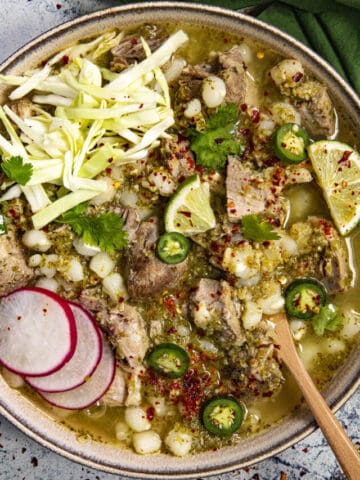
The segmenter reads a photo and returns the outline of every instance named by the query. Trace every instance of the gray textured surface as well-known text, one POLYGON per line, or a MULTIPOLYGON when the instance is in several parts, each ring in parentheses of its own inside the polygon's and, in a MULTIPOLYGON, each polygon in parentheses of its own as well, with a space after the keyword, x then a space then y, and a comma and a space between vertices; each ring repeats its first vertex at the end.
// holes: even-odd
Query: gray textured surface
MULTIPOLYGON (((52 480, 56 479, 67 480, 108 480, 121 479, 121 477, 96 471, 71 462, 44 448, 27 437, 0 416, 0 480, 20 479, 33 480, 52 480)), ((0 32, 0 62, 32 38, 65 21, 99 9, 117 5, 117 0, 98 1, 94 0, 0 0, 0 17, 2 21, 0 32)), ((252 480, 280 480, 282 472, 287 473, 287 480, 309 479, 314 480, 341 480, 345 478, 339 468, 321 433, 317 431, 306 439, 279 455, 252 467, 217 477, 211 477, 211 480, 230 480, 235 479, 252 480)), ((360 391, 341 409, 338 417, 355 443, 360 441, 359 415, 360 401, 360 391)))

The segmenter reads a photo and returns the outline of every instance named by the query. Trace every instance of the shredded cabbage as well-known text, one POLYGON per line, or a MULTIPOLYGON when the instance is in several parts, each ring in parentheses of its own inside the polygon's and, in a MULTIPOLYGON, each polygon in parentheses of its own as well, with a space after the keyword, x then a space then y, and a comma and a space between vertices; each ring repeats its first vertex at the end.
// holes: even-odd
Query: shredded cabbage
POLYGON ((31 117, 23 118, 8 106, 0 107, 0 120, 4 125, 8 137, 0 134, 0 150, 4 162, 13 156, 20 156, 33 166, 33 172, 27 186, 14 185, 0 198, 0 202, 23 191, 34 213, 32 220, 35 228, 41 228, 77 204, 90 199, 106 190, 106 183, 95 178, 110 165, 118 165, 146 158, 150 149, 157 146, 161 137, 166 136, 166 130, 174 124, 174 116, 170 102, 169 88, 165 76, 160 68, 189 37, 181 30, 168 38, 155 52, 151 51, 145 40, 141 39, 146 58, 120 73, 115 73, 97 64, 96 60, 123 40, 124 33, 109 32, 93 40, 66 48, 50 58, 42 68, 35 69, 23 75, 0 75, 0 82, 15 87, 8 97, 12 100, 17 100, 27 95, 32 99, 31 117), (51 203, 44 188, 45 183, 52 183, 66 188, 71 192, 51 203), (43 109, 43 104, 54 107, 51 114, 43 109))

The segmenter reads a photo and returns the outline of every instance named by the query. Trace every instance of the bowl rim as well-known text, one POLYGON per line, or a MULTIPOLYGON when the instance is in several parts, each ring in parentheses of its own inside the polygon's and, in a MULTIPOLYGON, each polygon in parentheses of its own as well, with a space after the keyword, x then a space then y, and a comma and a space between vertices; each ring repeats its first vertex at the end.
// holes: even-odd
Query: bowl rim
MULTIPOLYGON (((135 3, 99 10, 66 22, 40 35, 10 55, 0 66, 0 72, 4 73, 22 66, 28 55, 33 56, 40 52, 46 42, 54 42, 76 28, 83 29, 100 19, 105 22, 108 17, 120 20, 136 13, 144 16, 156 13, 166 15, 194 15, 199 23, 207 25, 213 22, 213 26, 220 20, 234 27, 240 33, 241 27, 235 25, 240 24, 255 34, 256 29, 260 29, 262 37, 260 41, 278 51, 289 51, 300 56, 315 74, 331 87, 333 96, 344 105, 346 112, 354 123, 360 120, 360 100, 356 93, 328 63, 310 49, 289 35, 257 19, 236 11, 198 3, 160 1, 158 2, 135 3)), ((140 468, 125 466, 121 466, 121 462, 104 461, 93 454, 88 456, 83 449, 70 448, 64 441, 60 442, 52 436, 58 431, 39 427, 34 421, 38 415, 44 416, 43 412, 32 405, 28 407, 22 396, 8 387, 0 375, 0 413, 27 435, 49 449, 69 459, 103 471, 140 478, 154 478, 154 474, 160 478, 191 478, 195 475, 209 476, 228 472, 261 461, 282 451, 304 438, 317 428, 311 416, 304 410, 298 414, 299 420, 296 432, 287 432, 277 426, 266 431, 273 432, 279 431, 282 435, 276 445, 266 449, 258 448, 254 455, 248 455, 244 460, 235 454, 224 455, 225 461, 218 460, 215 465, 212 464, 214 453, 210 455, 198 454, 188 458, 206 458, 199 468, 186 463, 184 468, 172 462, 171 466, 158 464, 157 470, 144 465, 140 468), (27 414, 30 410, 34 411, 34 420, 28 420, 27 414)), ((325 390, 325 396, 328 400, 333 411, 341 407, 360 385, 357 352, 355 348, 347 361, 340 369, 336 375, 338 386, 325 390), (341 391, 342 382, 338 380, 349 376, 349 368, 351 373, 345 393, 341 391)), ((221 452, 235 449, 233 447, 225 447, 221 452)), ((128 20, 129 25, 142 22, 128 20)), ((45 423, 49 427, 49 421, 56 423, 49 417, 45 423)), ((252 439, 261 438, 262 434, 251 437, 252 439)), ((249 440, 248 444, 257 443, 249 440)), ((58 50, 53 46, 52 51, 58 50)), ((164 459, 166 455, 159 455, 164 459)), ((187 23, 191 23, 188 17, 187 23)))

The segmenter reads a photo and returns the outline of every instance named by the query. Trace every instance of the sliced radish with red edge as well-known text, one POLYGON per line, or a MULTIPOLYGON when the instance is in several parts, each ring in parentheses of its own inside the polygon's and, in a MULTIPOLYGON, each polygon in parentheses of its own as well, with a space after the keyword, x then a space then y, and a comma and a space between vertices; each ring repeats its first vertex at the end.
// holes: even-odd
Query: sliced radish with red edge
POLYGON ((114 378, 116 365, 114 353, 108 344, 103 341, 103 351, 101 360, 93 374, 85 383, 80 386, 68 391, 56 393, 48 393, 39 391, 40 395, 51 404, 58 407, 66 409, 75 410, 87 408, 98 400, 104 395, 111 385, 114 378))
POLYGON ((101 359, 103 346, 101 333, 92 316, 80 306, 74 303, 68 302, 71 309, 74 315, 77 329, 77 345, 73 356, 61 369, 49 375, 40 377, 29 377, 25 379, 32 387, 45 392, 61 392, 73 389, 83 384, 93 373, 101 359))
POLYGON ((60 369, 73 356, 77 341, 77 335, 74 315, 68 303, 53 292, 38 287, 27 287, 16 290, 0 299, 0 363, 10 370, 22 376, 41 376, 48 375, 60 369))

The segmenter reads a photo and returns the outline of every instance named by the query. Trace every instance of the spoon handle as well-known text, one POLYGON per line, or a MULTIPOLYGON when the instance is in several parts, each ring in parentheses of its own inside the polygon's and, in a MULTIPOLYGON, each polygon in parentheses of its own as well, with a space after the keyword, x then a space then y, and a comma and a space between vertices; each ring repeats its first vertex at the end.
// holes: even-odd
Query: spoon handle
POLYGON ((294 347, 295 354, 283 356, 283 360, 291 372, 301 390, 303 395, 317 422, 327 440, 344 472, 349 480, 360 480, 360 457, 358 452, 345 432, 339 422, 326 403, 324 399, 314 384, 310 376, 304 367, 294 347))

